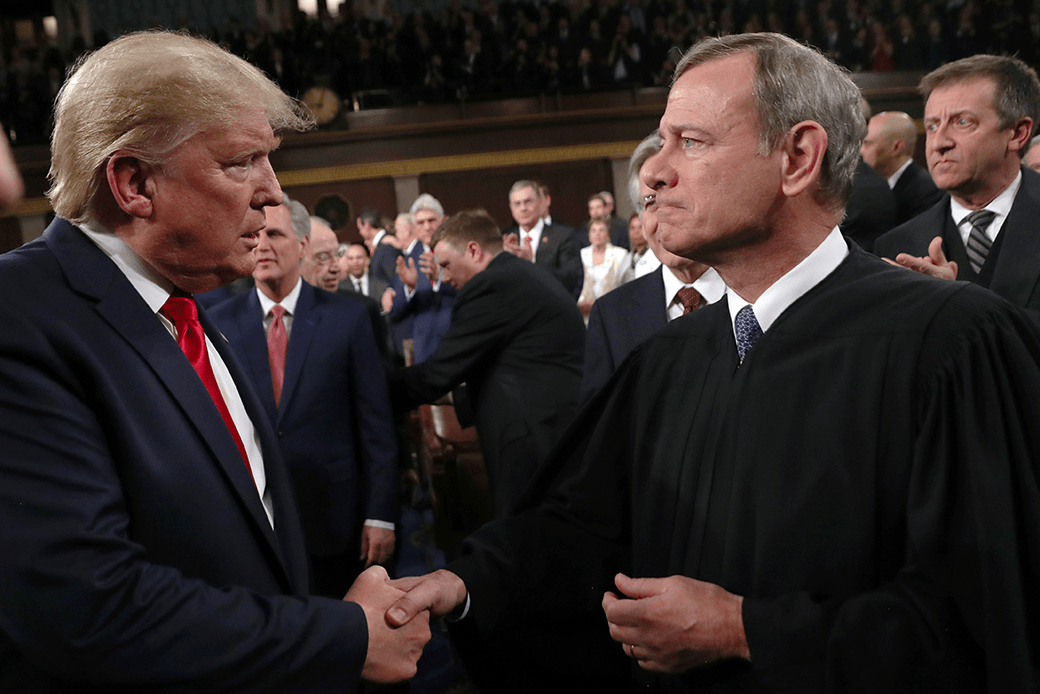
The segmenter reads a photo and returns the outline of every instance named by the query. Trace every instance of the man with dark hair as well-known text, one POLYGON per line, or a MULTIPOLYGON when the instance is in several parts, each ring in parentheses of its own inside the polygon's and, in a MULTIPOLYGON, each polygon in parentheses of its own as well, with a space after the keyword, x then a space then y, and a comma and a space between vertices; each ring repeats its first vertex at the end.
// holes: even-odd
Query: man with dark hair
POLYGON ((395 373, 390 376, 391 397, 396 410, 403 411, 435 400, 465 382, 486 461, 497 514, 504 517, 514 509, 516 500, 577 409, 584 342, 584 324, 574 301, 549 273, 504 251, 501 231, 484 211, 461 212, 445 220, 431 240, 434 255, 442 273, 442 280, 458 289, 448 330, 435 353, 424 362, 395 373))
POLYGON ((1040 252, 1037 247, 1036 223, 1040 216, 1040 174, 1022 166, 1021 160, 1040 110, 1040 83, 1034 70, 1015 57, 978 55, 945 65, 923 77, 920 90, 925 99, 926 154, 931 175, 937 187, 949 193, 939 204, 878 239, 875 252, 905 267, 937 277, 971 281, 988 288, 1018 306, 1040 311, 1040 252))
MULTIPOLYGON (((562 625, 598 613, 616 648, 632 660, 632 692, 1034 692, 1039 688, 1040 496, 1035 465, 1040 456, 1040 330, 1016 307, 969 283, 941 282, 893 267, 847 243, 838 230, 866 124, 858 114, 858 89, 843 71, 814 50, 778 34, 741 34, 701 41, 680 61, 661 123, 662 149, 643 166, 643 182, 654 191, 660 242, 669 251, 713 266, 729 287, 726 299, 672 322, 636 350, 580 413, 511 517, 488 524, 468 539, 468 552, 440 572, 396 584, 411 590, 387 615, 391 624, 403 624, 417 610, 462 614, 455 630, 487 635, 522 614, 537 614, 562 625)), ((537 690, 539 674, 560 690, 583 664, 548 653, 506 681, 537 690)))
MULTIPOLYGON (((357 227, 360 234, 371 254, 369 266, 370 281, 374 284, 384 287, 390 287, 396 279, 396 259, 401 255, 401 251, 392 244, 384 242, 387 233, 382 216, 376 208, 366 207, 362 211, 357 220, 357 227)), ((377 300, 382 301, 382 296, 372 296, 377 300)))

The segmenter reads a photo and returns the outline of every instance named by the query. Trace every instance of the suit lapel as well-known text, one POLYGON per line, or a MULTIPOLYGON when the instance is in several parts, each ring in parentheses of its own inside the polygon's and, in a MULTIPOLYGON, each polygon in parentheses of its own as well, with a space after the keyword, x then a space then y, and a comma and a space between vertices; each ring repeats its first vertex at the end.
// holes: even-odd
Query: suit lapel
POLYGON ((558 234, 554 234, 551 226, 543 226, 540 239, 535 258, 536 264, 544 264, 548 263, 560 241, 558 234))
POLYGON ((273 421, 280 423, 290 405, 299 382, 308 351, 320 322, 320 316, 315 309, 316 294, 319 290, 303 281, 293 318, 287 351, 286 364, 282 395, 279 405, 277 418, 273 421))
POLYGON ((267 341, 263 323, 263 311, 255 290, 250 290, 245 300, 246 309, 235 314, 235 326, 240 336, 232 336, 243 359, 244 365, 249 374, 254 389, 270 422, 275 422, 277 410, 275 405, 269 358, 267 350, 267 341))
POLYGON ((993 291, 1017 306, 1027 306, 1040 277, 1040 263, 1035 261, 1040 255, 1040 234, 1036 230, 1036 221, 1040 216, 1040 180, 1032 171, 1024 170, 1021 185, 1008 216, 1000 233, 1001 247, 995 259, 995 265, 989 287, 993 291))
MULTIPOLYGON (((248 470, 234 441, 206 388, 174 339, 119 269, 84 235, 60 218, 51 227, 45 239, 75 290, 96 300, 95 310, 111 327, 127 341, 163 384, 211 452, 229 484, 247 509, 252 520, 279 559, 278 544, 248 470)), ((228 366, 248 408, 253 407, 250 416, 255 425, 263 426, 258 405, 251 402, 255 398, 230 349, 204 312, 199 312, 204 329, 228 366)))

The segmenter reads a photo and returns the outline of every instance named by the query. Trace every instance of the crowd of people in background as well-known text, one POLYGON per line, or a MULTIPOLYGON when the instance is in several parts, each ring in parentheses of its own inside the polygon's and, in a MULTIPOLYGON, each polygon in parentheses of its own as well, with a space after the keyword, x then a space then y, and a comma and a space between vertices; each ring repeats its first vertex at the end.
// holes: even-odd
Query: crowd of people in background
MULTIPOLYGON (((384 90, 380 104, 439 103, 519 95, 571 93, 669 84, 680 47, 688 47, 704 37, 759 31, 779 32, 822 49, 834 61, 852 71, 931 70, 944 63, 978 53, 1015 55, 1035 65, 1040 49, 1040 6, 1024 0, 824 0, 793 2, 770 0, 587 0, 543 2, 481 0, 471 3, 454 0, 437 13, 422 9, 400 14, 387 2, 366 3, 363 9, 344 1, 336 14, 318 18, 297 12, 289 29, 277 32, 261 27, 248 30, 232 18, 224 28, 195 26, 185 18, 182 28, 211 38, 264 70, 290 95, 299 96, 312 86, 332 87, 344 100, 357 93, 384 90)), ((67 70, 88 47, 85 37, 77 37, 67 53, 58 49, 41 31, 34 46, 4 46, 0 54, 0 118, 15 143, 43 142, 49 136, 51 107, 67 70)), ((92 37, 93 48, 103 46, 110 38, 101 30, 92 37)))

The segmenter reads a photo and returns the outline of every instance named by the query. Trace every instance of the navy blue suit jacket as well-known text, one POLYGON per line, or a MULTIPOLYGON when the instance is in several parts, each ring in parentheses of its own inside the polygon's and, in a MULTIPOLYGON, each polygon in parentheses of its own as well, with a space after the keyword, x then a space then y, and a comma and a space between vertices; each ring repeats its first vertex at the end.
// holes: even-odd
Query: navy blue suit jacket
POLYGON ((410 299, 406 298, 405 285, 399 278, 394 280, 393 287, 395 294, 389 315, 392 322, 410 321, 410 336, 413 340, 414 363, 419 363, 427 359, 435 352, 443 336, 447 332, 451 322, 451 315, 456 293, 455 287, 443 281, 438 291, 434 291, 433 286, 428 276, 419 269, 419 260, 425 248, 418 242, 412 252, 408 257, 414 261, 417 271, 415 291, 410 299))
POLYGON ((0 440, 0 671, 0 690, 24 692, 79 691, 339 691, 355 687, 367 650, 367 623, 359 605, 307 596, 307 560, 288 475, 261 405, 231 351, 203 311, 199 317, 236 383, 259 438, 276 525, 272 529, 239 451, 202 382, 165 327, 113 262, 79 230, 59 217, 40 238, 0 258, 0 440))
POLYGON ((585 402, 602 387, 628 354, 649 337, 668 323, 662 274, 664 267, 659 265, 656 270, 617 288, 596 300, 590 312, 585 350, 584 368, 581 386, 581 403, 585 402))
POLYGON ((278 438, 278 444, 295 484, 308 550, 319 557, 356 551, 364 518, 394 522, 396 515, 396 442, 384 370, 366 309, 347 298, 317 289, 303 281, 292 322, 286 357, 286 367, 281 400, 275 404, 262 310, 256 290, 240 294, 210 311, 246 370, 278 438))

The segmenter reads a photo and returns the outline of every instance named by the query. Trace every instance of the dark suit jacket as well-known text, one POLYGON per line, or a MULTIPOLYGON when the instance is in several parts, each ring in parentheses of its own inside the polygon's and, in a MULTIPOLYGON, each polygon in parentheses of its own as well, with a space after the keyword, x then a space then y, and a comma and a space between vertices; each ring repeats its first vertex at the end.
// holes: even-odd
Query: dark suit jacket
POLYGON ((355 291, 349 279, 340 283, 336 293, 364 307, 368 313, 377 345, 384 360, 384 365, 388 370, 394 367, 393 361, 394 347, 390 332, 390 326, 387 317, 383 315, 381 306, 378 300, 355 291))
POLYGON ((422 243, 417 243, 410 257, 414 261, 417 271, 416 290, 410 299, 406 299, 406 289, 404 284, 398 277, 392 284, 395 294, 389 317, 392 323, 410 325, 410 336, 413 340, 413 356, 415 364, 424 361, 435 352, 450 324, 456 291, 452 285, 442 282, 439 291, 435 292, 428 276, 419 269, 419 260, 424 250, 422 243))
MULTIPOLYGON (((580 293, 584 277, 584 271, 580 258, 580 249, 574 237, 574 231, 571 227, 558 223, 544 226, 535 257, 535 264, 543 267, 553 274, 573 296, 576 300, 580 293)), ((505 236, 512 233, 520 235, 519 227, 514 226, 504 232, 505 236)))
POLYGON ((362 520, 371 519, 393 522, 396 517, 396 443, 384 371, 366 310, 349 299, 303 283, 292 320, 281 401, 275 405, 262 309, 256 291, 246 292, 212 309, 213 320, 224 333, 246 371, 277 434, 278 442, 296 489, 308 550, 319 557, 357 551, 362 520))
POLYGON ((508 514, 526 484, 577 409, 584 343, 584 324, 574 301, 545 270, 503 251, 485 269, 471 278, 457 294, 450 328, 437 351, 429 360, 390 375, 391 396, 396 410, 403 411, 434 400, 466 381, 499 515, 508 514))
POLYGON ((846 207, 845 215, 840 225, 843 234, 852 239, 865 250, 872 251, 875 240, 882 234, 890 230, 895 224, 896 203, 892 192, 886 181, 860 157, 855 172, 852 189, 846 207))
POLYGON ((273 531, 235 443, 202 382, 165 327, 113 262, 80 231, 59 217, 40 238, 0 258, 0 390, 0 583, 0 691, 296 691, 323 692, 355 687, 367 649, 367 621, 358 605, 307 596, 307 560, 288 475, 261 405, 231 350, 202 310, 200 320, 236 382, 259 439, 275 521, 273 531))
POLYGON ((1023 169, 1023 179, 1009 214, 993 246, 980 274, 976 276, 969 263, 963 242, 954 224, 950 210, 950 198, 946 194, 941 202, 922 214, 879 238, 874 249, 876 255, 893 259, 900 253, 906 252, 916 256, 927 256, 929 243, 936 236, 942 236, 944 251, 948 259, 958 261, 958 278, 978 283, 1017 305, 1035 311, 1040 309, 1040 235, 1037 228, 1037 221, 1040 217, 1040 175, 1029 169, 1023 169))
POLYGON ((896 200, 896 224, 901 224, 924 212, 939 202, 943 197, 944 193, 937 188, 927 170, 912 162, 899 178, 892 190, 896 200))
POLYGON ((664 266, 659 266, 656 270, 619 287, 596 300, 591 309, 586 339, 584 366, 581 388, 581 403, 585 402, 602 387, 628 354, 651 335, 667 324, 663 276, 664 266))
POLYGON ((370 293, 377 301, 381 299, 383 289, 390 286, 397 277, 396 270, 396 258, 403 253, 390 244, 382 243, 382 237, 379 243, 372 252, 369 266, 370 284, 370 293))

